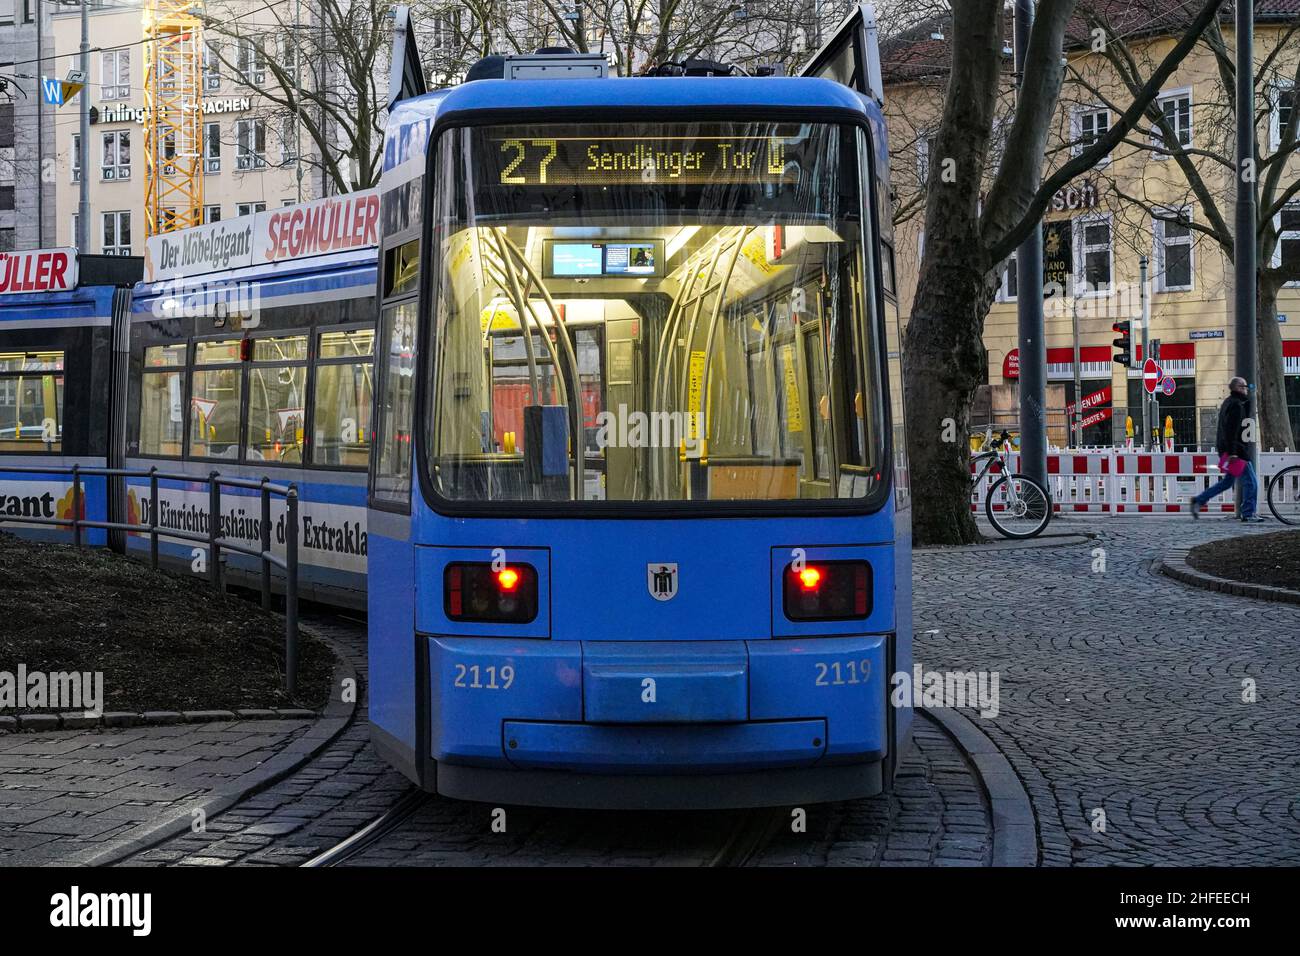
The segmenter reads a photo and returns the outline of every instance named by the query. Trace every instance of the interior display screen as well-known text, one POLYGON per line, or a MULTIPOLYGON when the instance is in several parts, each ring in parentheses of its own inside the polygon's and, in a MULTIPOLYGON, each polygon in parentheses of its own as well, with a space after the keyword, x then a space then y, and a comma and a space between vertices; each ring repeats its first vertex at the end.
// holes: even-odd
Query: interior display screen
MULTIPOLYGON (((797 135, 673 135, 631 136, 611 132, 604 136, 598 127, 592 135, 574 136, 541 135, 534 137, 488 136, 480 155, 487 161, 489 182, 502 186, 609 185, 649 185, 657 182, 694 185, 727 183, 790 184, 799 183, 807 138, 798 135, 798 126, 790 128, 797 135)), ((536 133, 553 132, 537 128, 536 133)))
POLYGON ((545 240, 545 272, 546 277, 567 278, 610 276, 626 276, 630 277, 659 276, 664 275, 664 241, 659 239, 618 241, 587 241, 545 240))
POLYGON ((603 250, 600 244, 558 242, 551 245, 551 253, 550 274, 559 277, 573 277, 598 276, 603 274, 603 250))

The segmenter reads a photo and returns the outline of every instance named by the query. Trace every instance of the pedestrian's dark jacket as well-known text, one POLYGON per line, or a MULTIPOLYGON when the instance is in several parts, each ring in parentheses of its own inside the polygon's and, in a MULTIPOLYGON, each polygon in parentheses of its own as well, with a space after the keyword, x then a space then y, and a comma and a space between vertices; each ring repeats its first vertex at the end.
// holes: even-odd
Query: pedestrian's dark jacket
POLYGON ((1235 393, 1231 393, 1221 406, 1218 417, 1216 440, 1216 450, 1221 454, 1225 454, 1246 457, 1248 449, 1242 439, 1243 423, 1249 407, 1248 399, 1235 393))

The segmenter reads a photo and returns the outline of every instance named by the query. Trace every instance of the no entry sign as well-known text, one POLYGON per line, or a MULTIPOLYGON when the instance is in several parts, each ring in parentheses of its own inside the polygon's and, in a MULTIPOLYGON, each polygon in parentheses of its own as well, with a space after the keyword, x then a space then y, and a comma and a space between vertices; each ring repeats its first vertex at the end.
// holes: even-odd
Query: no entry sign
POLYGON ((1143 365, 1143 383, 1145 390, 1148 394, 1154 394, 1159 387, 1164 374, 1162 368, 1152 359, 1147 357, 1143 365))

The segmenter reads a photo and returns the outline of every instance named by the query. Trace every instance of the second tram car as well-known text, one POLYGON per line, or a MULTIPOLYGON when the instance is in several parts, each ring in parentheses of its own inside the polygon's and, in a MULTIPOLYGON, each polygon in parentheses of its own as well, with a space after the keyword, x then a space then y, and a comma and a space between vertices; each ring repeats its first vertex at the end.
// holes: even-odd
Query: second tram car
POLYGON ((887 788, 910 731, 911 711, 889 705, 890 675, 911 670, 910 529, 889 218, 888 161, 870 14, 862 9, 814 66, 840 79, 716 77, 551 79, 592 72, 583 56, 517 71, 499 58, 470 73, 501 75, 399 102, 390 113, 382 182, 376 437, 369 488, 369 664, 371 737, 382 754, 424 789, 456 797, 540 805, 669 807, 758 805, 854 798, 887 788))
MULTIPOLYGON (((149 240, 145 279, 133 297, 125 458, 128 467, 207 477, 213 471, 229 477, 297 484, 300 498, 300 595, 356 608, 364 605, 366 582, 365 480, 371 443, 378 195, 368 190, 155 236, 149 240)), ((159 525, 205 533, 210 499, 205 485, 162 480, 159 495, 159 525)), ((255 492, 226 488, 220 518, 223 534, 253 546, 260 538, 260 506, 255 492)), ((149 481, 130 479, 126 505, 134 520, 148 521, 149 481)), ((192 542, 163 542, 163 556, 186 567, 203 558, 192 542)), ((256 582, 255 561, 230 553, 227 575, 235 584, 256 582)), ((284 549, 284 501, 275 503, 273 550, 284 549)), ((146 550, 149 539, 132 537, 127 546, 146 550)))

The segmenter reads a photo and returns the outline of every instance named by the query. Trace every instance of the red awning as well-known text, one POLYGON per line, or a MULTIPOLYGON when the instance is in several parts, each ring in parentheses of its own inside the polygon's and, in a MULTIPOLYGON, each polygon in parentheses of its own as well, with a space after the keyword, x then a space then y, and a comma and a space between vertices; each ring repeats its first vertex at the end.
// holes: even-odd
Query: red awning
MULTIPOLYGON (((1160 355, 1161 360, 1195 360, 1195 342, 1161 342, 1160 355)), ((1140 343, 1135 343, 1133 348, 1135 357, 1138 361, 1143 359, 1142 350, 1140 343)))
MULTIPOLYGON (((1080 350, 1080 362, 1110 362, 1114 351, 1108 346, 1082 346, 1080 350)), ((1047 349, 1047 363, 1052 364, 1071 364, 1074 360, 1073 347, 1055 347, 1047 349)))
POLYGON ((1300 340, 1283 340, 1282 345, 1283 353, 1284 357, 1300 357, 1300 340))

